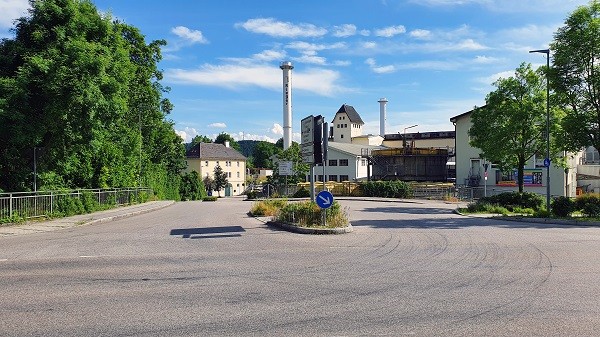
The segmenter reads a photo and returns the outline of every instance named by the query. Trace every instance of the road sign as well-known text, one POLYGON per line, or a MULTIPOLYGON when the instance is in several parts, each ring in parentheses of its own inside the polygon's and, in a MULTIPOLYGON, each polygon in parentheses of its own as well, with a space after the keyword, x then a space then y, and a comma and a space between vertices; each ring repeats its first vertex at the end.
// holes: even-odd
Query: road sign
POLYGON ((293 172, 293 162, 291 161, 280 161, 279 164, 278 168, 279 172, 279 175, 284 175, 286 176, 295 174, 293 172))
POLYGON ((319 207, 323 209, 326 209, 330 207, 333 203, 334 199, 332 194, 328 191, 323 191, 319 192, 316 198, 316 202, 319 207))
POLYGON ((308 143, 312 144, 314 139, 313 131, 314 117, 311 115, 301 120, 301 144, 308 144, 308 143))
POLYGON ((545 158, 544 161, 544 167, 549 167, 551 162, 552 161, 548 158, 545 158))

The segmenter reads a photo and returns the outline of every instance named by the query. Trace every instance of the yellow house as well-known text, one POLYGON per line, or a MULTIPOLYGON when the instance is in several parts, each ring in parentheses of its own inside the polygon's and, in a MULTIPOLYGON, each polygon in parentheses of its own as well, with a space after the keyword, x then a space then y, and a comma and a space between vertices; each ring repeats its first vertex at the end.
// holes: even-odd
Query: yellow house
POLYGON ((242 194, 245 188, 246 172, 246 157, 234 149, 230 147, 228 141, 226 144, 208 143, 200 143, 189 149, 186 153, 186 161, 187 165, 186 172, 196 171, 202 179, 208 176, 214 178, 214 169, 218 164, 227 175, 228 185, 225 189, 224 196, 232 196, 242 194))

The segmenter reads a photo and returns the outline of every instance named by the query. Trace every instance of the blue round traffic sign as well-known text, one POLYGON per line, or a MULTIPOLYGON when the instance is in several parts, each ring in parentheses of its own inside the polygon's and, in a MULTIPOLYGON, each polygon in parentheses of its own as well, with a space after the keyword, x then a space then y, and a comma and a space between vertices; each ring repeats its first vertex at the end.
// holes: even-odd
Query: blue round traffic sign
POLYGON ((552 161, 548 158, 545 158, 544 161, 544 167, 549 167, 551 162, 552 161))
POLYGON ((316 198, 316 202, 319 207, 323 209, 326 209, 330 207, 333 203, 334 199, 332 193, 330 193, 330 192, 325 190, 318 193, 316 198))

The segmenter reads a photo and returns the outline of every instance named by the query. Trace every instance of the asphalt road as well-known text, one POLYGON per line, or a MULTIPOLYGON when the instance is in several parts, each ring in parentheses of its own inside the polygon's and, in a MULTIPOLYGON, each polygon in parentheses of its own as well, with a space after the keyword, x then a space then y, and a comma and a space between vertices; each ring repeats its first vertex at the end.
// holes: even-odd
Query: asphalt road
POLYGON ((181 202, 160 210, 120 220, 36 234, 0 238, 0 336, 448 336, 600 336, 600 228, 524 223, 465 217, 452 214, 453 205, 430 201, 410 203, 396 202, 341 201, 354 227, 354 232, 341 235, 301 235, 270 228, 258 220, 245 216, 252 203, 233 198, 214 202, 181 202))

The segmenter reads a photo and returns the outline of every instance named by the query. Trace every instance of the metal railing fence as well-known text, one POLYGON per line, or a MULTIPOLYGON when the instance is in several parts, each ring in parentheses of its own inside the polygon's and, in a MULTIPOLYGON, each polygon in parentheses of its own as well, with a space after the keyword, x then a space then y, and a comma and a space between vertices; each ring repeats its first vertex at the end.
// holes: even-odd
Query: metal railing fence
POLYGON ((0 193, 0 220, 17 218, 24 219, 29 219, 53 215, 58 213, 64 205, 75 199, 79 199, 82 206, 87 201, 93 200, 97 205, 108 208, 142 201, 142 199, 152 195, 152 189, 140 187, 140 188, 98 189, 84 189, 65 191, 49 191, 27 192, 0 193))

